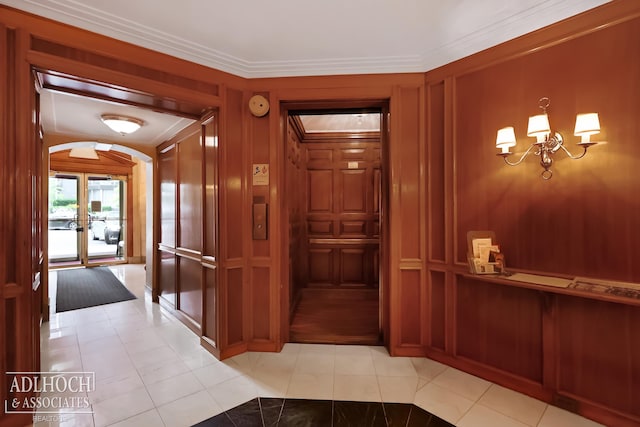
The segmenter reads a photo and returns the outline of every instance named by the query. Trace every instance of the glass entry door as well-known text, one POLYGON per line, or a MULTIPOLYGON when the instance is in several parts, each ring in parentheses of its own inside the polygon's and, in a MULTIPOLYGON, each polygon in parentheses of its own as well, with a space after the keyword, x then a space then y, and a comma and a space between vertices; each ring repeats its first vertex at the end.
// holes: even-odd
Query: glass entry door
POLYGON ((126 219, 125 214, 126 190, 126 177, 117 177, 105 175, 75 173, 57 173, 49 177, 49 207, 48 248, 50 267, 78 265, 92 265, 121 262, 125 260, 125 235, 126 219))

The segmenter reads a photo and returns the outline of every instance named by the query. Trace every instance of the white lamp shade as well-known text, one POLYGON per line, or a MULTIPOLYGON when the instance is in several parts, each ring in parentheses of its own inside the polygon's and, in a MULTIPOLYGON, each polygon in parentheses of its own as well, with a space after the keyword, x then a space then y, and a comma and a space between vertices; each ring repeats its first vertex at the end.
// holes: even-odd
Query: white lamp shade
POLYGON ((547 114, 538 115, 529 117, 528 125, 527 136, 532 137, 536 137, 544 135, 550 133, 550 127, 547 114))
POLYGON ((113 115, 102 115, 101 119, 108 127, 114 131, 123 135, 132 133, 138 130, 144 123, 143 121, 135 118, 123 116, 113 115))
POLYGON ((513 127, 505 127, 497 131, 496 147, 500 148, 505 147, 512 147, 516 145, 516 141, 515 132, 513 127))
POLYGON ((574 135, 579 136, 596 134, 600 132, 600 127, 598 115, 597 113, 588 113, 584 114, 578 114, 576 117, 576 122, 575 126, 574 135))

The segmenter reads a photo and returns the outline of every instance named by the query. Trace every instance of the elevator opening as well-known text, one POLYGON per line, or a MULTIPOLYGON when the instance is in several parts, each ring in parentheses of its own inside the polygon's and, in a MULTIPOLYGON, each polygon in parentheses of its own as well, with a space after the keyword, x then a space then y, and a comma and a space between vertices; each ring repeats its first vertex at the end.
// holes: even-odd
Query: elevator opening
POLYGON ((289 279, 290 313, 289 342, 377 345, 382 343, 381 288, 381 222, 383 177, 382 108, 360 108, 335 110, 290 110, 287 120, 288 129, 286 141, 286 195, 289 224, 289 279))

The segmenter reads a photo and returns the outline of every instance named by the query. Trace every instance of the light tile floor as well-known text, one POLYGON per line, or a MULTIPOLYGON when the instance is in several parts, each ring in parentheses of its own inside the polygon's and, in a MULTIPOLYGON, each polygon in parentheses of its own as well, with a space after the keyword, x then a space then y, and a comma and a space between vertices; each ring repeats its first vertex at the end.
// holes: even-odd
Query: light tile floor
MULTIPOLYGON (((589 420, 426 358, 390 357, 384 347, 286 344, 280 353, 249 352, 223 361, 217 360, 200 346, 198 337, 172 316, 151 302, 144 290, 144 268, 140 265, 112 266, 114 272, 139 299, 56 314, 54 308, 50 321, 42 326, 42 371, 90 371, 96 373, 96 390, 87 394, 94 414, 47 416, 34 425, 87 426, 189 426, 257 397, 301 398, 412 403, 458 426, 491 426, 584 427, 601 425, 589 420)), ((55 272, 51 272, 50 283, 52 301, 55 297, 55 272)))

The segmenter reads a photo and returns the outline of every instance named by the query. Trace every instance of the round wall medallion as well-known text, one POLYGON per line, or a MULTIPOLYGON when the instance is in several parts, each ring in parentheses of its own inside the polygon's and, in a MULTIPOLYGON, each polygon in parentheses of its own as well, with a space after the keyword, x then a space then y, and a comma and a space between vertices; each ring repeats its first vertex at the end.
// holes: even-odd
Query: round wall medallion
POLYGON ((259 117, 265 116, 269 110, 269 104, 268 100, 264 97, 260 95, 255 95, 250 98, 249 103, 249 107, 250 111, 254 116, 259 117))

